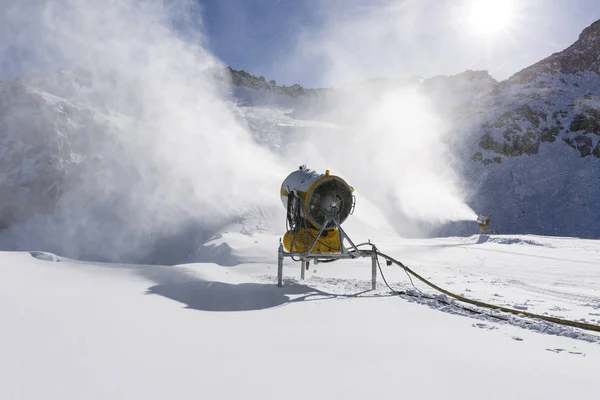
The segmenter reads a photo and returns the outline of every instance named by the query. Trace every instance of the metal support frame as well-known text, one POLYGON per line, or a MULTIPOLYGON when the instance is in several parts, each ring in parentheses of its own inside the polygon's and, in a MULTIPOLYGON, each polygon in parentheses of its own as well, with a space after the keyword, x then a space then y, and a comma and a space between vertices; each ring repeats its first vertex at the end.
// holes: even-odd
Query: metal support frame
POLYGON ((371 255, 372 261, 372 290, 375 290, 376 288, 377 267, 378 265, 377 255, 374 251, 371 255))
POLYGON ((372 272, 371 276, 372 286, 372 290, 376 290, 377 266, 377 255, 372 252, 361 252, 342 228, 337 220, 333 219, 325 221, 306 253, 290 252, 286 252, 280 239, 278 251, 278 281, 277 286, 281 287, 283 283, 283 261, 285 257, 295 257, 300 259, 301 269, 301 279, 305 280, 305 271, 309 269, 311 259, 316 263, 323 260, 342 259, 353 259, 363 257, 371 257, 372 261, 372 272), (322 234, 331 221, 334 223, 338 229, 340 242, 340 253, 311 253, 322 234), (345 238, 354 251, 350 253, 343 244, 345 238))

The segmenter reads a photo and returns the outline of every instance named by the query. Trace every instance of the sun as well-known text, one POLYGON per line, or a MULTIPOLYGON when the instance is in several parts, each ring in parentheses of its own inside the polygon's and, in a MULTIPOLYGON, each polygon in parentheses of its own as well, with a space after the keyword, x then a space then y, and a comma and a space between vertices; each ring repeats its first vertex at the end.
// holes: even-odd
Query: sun
POLYGON ((492 38, 508 31, 513 24, 516 16, 516 12, 513 1, 508 0, 473 0, 467 6, 465 12, 466 23, 467 27, 472 33, 492 38))

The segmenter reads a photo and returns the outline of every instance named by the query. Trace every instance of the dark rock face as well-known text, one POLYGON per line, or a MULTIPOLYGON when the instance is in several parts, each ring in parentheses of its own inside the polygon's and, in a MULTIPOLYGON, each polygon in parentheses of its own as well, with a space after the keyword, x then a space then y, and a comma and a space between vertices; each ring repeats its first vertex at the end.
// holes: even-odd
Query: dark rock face
POLYGON ((555 126, 550 127, 540 126, 547 119, 547 115, 543 112, 533 110, 529 105, 522 105, 503 113, 492 123, 487 122, 483 124, 484 132, 479 144, 482 149, 491 151, 498 154, 511 157, 523 155, 530 155, 538 153, 539 147, 542 142, 554 142, 560 130, 555 126), (503 141, 495 141, 490 134, 491 129, 502 130, 503 141))
POLYGON ((298 84, 290 85, 292 86, 278 85, 275 80, 268 80, 263 76, 255 76, 243 70, 236 70, 229 67, 223 69, 218 69, 209 71, 210 74, 219 81, 239 87, 244 87, 258 91, 269 92, 286 95, 291 97, 312 96, 317 96, 329 90, 325 89, 308 89, 298 84))
MULTIPOLYGON (((479 147, 484 150, 488 150, 501 156, 512 157, 537 154, 541 143, 548 142, 554 142, 560 131, 556 125, 545 126, 549 115, 544 112, 532 109, 529 105, 525 104, 504 112, 493 122, 487 121, 482 124, 483 134, 479 142, 479 147), (493 135, 494 131, 501 133, 501 137, 493 135)), ((501 162, 501 157, 496 156, 489 158, 484 158, 482 152, 477 152, 473 157, 473 161, 479 161, 485 164, 501 162)))
POLYGON ((600 110, 595 109, 587 107, 584 111, 586 113, 576 114, 568 130, 573 132, 580 131, 584 131, 587 133, 593 133, 600 136, 600 110))

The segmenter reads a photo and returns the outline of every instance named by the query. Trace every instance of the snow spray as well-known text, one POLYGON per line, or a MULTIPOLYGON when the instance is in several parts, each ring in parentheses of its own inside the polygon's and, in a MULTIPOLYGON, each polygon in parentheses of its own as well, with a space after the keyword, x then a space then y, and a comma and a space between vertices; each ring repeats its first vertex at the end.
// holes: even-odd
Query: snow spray
MULTIPOLYGON (((338 129, 314 131, 310 141, 314 144, 305 147, 306 153, 298 155, 298 159, 309 158, 314 168, 330 168, 345 176, 356 185, 362 196, 367 196, 395 226, 403 226, 403 233, 418 235, 429 227, 452 221, 475 220, 478 216, 466 203, 457 168, 458 161, 451 152, 449 141, 451 127, 419 86, 421 80, 386 78, 364 80, 375 71, 389 71, 390 55, 397 54, 399 44, 405 43, 417 27, 415 11, 410 4, 389 2, 389 7, 381 4, 363 9, 356 13, 347 14, 332 7, 322 30, 318 31, 318 41, 311 31, 300 36, 294 61, 303 60, 314 63, 314 57, 325 60, 328 68, 323 71, 321 78, 324 85, 336 87, 324 104, 322 119, 337 125, 338 129)), ((397 74, 402 74, 402 66, 398 64, 397 74)))
MULTIPOLYGON (((8 37, 24 57, 2 58, 13 62, 12 71, 35 72, 41 76, 56 74, 59 67, 65 69, 61 76, 44 82, 44 89, 95 119, 88 131, 84 125, 72 138, 65 135, 65 148, 77 152, 69 174, 65 175, 65 190, 51 214, 35 217, 8 233, 17 243, 12 248, 41 248, 71 257, 107 261, 177 263, 205 240, 210 229, 242 214, 250 202, 278 205, 272 193, 284 174, 268 150, 257 145, 235 115, 223 89, 204 73, 207 69, 221 65, 202 45, 205 39, 200 35, 198 2, 182 0, 166 1, 109 0, 97 3, 86 0, 59 0, 48 2, 33 0, 7 0, 11 4, 0 11, 0 21, 9 21, 15 30, 8 37)), ((59 134, 49 124, 48 135, 59 134)), ((6 48, 0 39, 0 51, 6 48)))

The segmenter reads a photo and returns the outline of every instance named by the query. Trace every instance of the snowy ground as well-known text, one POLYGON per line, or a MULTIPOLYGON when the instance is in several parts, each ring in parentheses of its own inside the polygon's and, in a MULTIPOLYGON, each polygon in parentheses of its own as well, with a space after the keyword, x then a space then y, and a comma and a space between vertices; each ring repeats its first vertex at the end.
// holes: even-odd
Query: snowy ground
MULTIPOLYGON (((82 263, 42 253, 0 252, 0 399, 235 399, 367 398, 536 399, 599 399, 600 335, 514 317, 507 321, 468 313, 461 309, 423 298, 391 296, 379 277, 378 291, 370 291, 370 259, 311 266, 304 282, 299 281, 299 265, 286 261, 284 288, 275 287, 277 236, 226 234, 214 242, 227 242, 244 264, 229 268, 207 263, 172 266, 143 266, 82 263)), ((413 240, 384 237, 376 240, 380 250, 399 259, 419 273, 451 291, 497 304, 596 324, 600 324, 600 241, 532 236, 477 237, 413 240)), ((390 285, 403 290, 413 289, 402 269, 382 265, 390 285)), ((415 281, 419 289, 434 295, 428 288, 415 281)))

